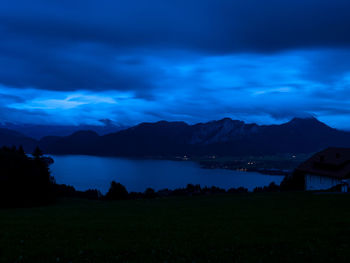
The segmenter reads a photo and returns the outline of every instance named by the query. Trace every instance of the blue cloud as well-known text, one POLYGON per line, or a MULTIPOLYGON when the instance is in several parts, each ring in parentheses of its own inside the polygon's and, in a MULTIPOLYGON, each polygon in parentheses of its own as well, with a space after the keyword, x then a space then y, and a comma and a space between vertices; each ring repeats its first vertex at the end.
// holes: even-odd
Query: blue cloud
MULTIPOLYGON (((276 123, 284 121, 296 116, 314 115, 341 128, 348 128, 345 123, 338 123, 334 121, 348 114, 349 103, 346 99, 349 94, 347 87, 350 82, 350 70, 346 75, 343 69, 334 83, 316 78, 308 73, 313 69, 317 70, 318 62, 325 52, 319 49, 317 57, 315 51, 294 51, 271 55, 247 54, 240 54, 216 56, 193 56, 192 60, 162 56, 157 57, 143 56, 141 62, 130 57, 120 56, 116 61, 132 66, 153 68, 158 69, 149 73, 148 78, 152 89, 142 91, 148 96, 139 96, 140 89, 120 89, 90 90, 86 89, 68 90, 41 90, 37 88, 26 89, 15 87, 0 86, 0 94, 7 94, 0 97, 2 107, 7 113, 14 109, 14 113, 1 117, 5 121, 14 121, 14 117, 22 122, 80 124, 84 123, 99 124, 101 119, 109 119, 116 122, 132 125, 142 121, 156 121, 161 119, 174 120, 184 120, 190 123, 221 118, 226 116, 251 122, 266 123, 276 123)), ((327 60, 333 57, 327 52, 327 60)))
POLYGON ((260 0, 184 1, 139 0, 125 1, 49 1, 38 0, 32 1, 14 0, 3 4, 0 13, 0 31, 2 38, 0 45, 0 116, 3 121, 34 123, 78 124, 83 123, 98 124, 101 118, 127 124, 135 124, 141 121, 155 121, 161 119, 195 122, 221 118, 226 116, 257 123, 274 123, 283 121, 295 116, 314 115, 339 128, 349 128, 344 120, 349 113, 350 55, 350 15, 350 2, 345 0, 321 1, 317 0, 295 1, 260 0))

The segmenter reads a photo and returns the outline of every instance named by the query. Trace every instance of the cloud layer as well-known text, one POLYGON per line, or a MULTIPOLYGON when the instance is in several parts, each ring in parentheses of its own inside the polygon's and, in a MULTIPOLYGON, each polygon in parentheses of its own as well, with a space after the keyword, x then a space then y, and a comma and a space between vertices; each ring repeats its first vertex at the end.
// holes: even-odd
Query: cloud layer
POLYGON ((350 81, 350 2, 345 0, 263 1, 259 0, 183 1, 138 0, 122 1, 62 1, 12 1, 1 6, 0 13, 0 31, 2 38, 0 45, 0 118, 4 121, 42 123, 97 123, 101 119, 107 119, 128 124, 163 119, 194 122, 220 118, 227 116, 262 123, 271 123, 283 121, 295 116, 314 115, 336 127, 349 128, 344 121, 349 114, 348 89, 350 81))

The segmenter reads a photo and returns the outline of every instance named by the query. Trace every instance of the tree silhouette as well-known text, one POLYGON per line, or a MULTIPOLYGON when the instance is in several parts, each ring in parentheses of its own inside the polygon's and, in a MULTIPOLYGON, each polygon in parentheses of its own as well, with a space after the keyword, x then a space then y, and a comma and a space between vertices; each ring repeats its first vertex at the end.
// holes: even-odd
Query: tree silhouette
POLYGON ((48 164, 40 158, 39 151, 34 160, 25 155, 23 149, 19 148, 18 150, 14 147, 10 148, 4 147, 0 149, 0 206, 28 206, 52 202, 53 198, 53 179, 50 175, 48 164))
POLYGON ((120 200, 127 199, 128 197, 128 192, 125 187, 121 184, 114 181, 112 181, 110 188, 107 194, 106 195, 106 199, 111 200, 120 200))
POLYGON ((144 193, 144 196, 147 198, 152 198, 156 197, 156 194, 154 189, 152 188, 147 188, 144 193))
POLYGON ((43 153, 41 149, 37 146, 33 152, 32 155, 35 159, 40 159, 43 155, 43 153))
POLYGON ((21 155, 25 155, 25 153, 24 149, 22 145, 20 145, 18 149, 18 153, 21 155))

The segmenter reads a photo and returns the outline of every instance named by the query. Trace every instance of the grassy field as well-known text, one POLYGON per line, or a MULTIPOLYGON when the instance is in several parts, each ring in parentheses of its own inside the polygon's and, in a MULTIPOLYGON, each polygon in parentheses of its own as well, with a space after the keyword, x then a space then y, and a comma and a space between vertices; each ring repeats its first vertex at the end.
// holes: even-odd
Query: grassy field
POLYGON ((1 262, 215 262, 350 262, 350 195, 293 193, 272 193, 264 194, 221 195, 200 197, 187 197, 109 202, 80 200, 62 200, 52 206, 47 207, 0 210, 0 254, 1 262))

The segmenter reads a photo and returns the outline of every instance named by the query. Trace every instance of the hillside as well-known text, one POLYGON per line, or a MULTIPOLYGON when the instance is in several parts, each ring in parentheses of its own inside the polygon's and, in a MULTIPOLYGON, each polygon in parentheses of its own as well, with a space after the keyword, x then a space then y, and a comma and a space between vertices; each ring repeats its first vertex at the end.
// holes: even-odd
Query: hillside
POLYGON ((14 146, 18 146, 22 145, 26 150, 31 152, 35 147, 38 143, 35 139, 30 138, 16 131, 8 129, 2 128, 0 128, 0 146, 6 146, 10 147, 14 146))

